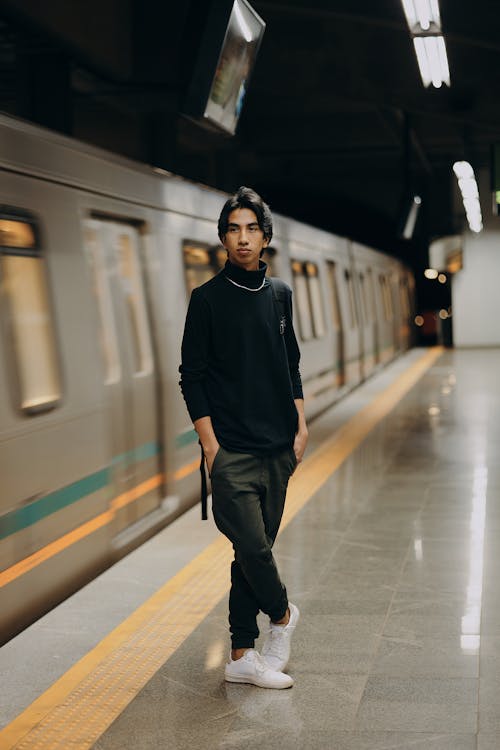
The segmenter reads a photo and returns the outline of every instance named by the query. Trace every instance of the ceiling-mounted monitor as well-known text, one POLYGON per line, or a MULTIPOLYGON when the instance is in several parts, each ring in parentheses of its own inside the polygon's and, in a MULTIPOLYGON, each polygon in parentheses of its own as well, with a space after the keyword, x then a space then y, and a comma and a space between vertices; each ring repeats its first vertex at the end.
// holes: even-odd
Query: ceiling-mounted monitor
POLYGON ((265 23, 246 0, 219 0, 213 3, 207 20, 194 69, 185 100, 183 110, 189 117, 206 126, 224 131, 232 135, 236 130, 247 92, 250 78, 256 59, 265 28, 265 23))
POLYGON ((492 144, 491 151, 491 188, 493 196, 493 212, 498 215, 500 212, 500 143, 492 144))

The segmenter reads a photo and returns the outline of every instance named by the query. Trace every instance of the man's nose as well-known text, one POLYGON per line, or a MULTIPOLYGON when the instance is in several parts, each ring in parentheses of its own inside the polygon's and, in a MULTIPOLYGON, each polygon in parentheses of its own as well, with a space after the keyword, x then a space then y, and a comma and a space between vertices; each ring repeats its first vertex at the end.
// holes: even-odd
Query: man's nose
POLYGON ((248 244, 248 237, 246 229, 242 229, 241 231, 240 238, 240 244, 248 244))

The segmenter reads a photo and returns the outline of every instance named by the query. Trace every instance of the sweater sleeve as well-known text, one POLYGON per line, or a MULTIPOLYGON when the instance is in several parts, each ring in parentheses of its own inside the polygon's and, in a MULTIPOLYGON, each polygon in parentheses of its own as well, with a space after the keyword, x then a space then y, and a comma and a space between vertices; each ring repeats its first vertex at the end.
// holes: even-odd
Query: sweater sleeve
POLYGON ((287 353, 293 397, 295 399, 303 399, 303 394, 301 378, 299 367, 300 357, 300 352, 293 326, 292 290, 287 285, 286 304, 286 315, 288 319, 288 324, 285 329, 285 341, 287 353))
POLYGON ((208 364, 208 353, 210 340, 209 325, 209 313, 206 302, 200 294, 197 288, 192 293, 187 313, 181 351, 181 364, 179 368, 181 375, 180 385, 190 417, 193 422, 202 417, 211 415, 205 387, 205 380, 208 364))

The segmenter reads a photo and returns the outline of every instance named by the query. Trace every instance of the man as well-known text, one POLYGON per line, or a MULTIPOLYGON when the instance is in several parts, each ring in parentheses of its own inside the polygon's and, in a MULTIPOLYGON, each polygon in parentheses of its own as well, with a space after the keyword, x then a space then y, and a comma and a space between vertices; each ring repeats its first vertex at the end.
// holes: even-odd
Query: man
POLYGON ((298 367, 300 355, 292 324, 291 291, 288 286, 265 278, 267 265, 260 259, 272 236, 272 216, 269 208, 253 190, 242 187, 224 205, 218 223, 219 237, 227 252, 227 263, 218 275, 193 291, 188 309, 182 346, 181 388, 203 450, 212 485, 212 510, 217 527, 233 544, 229 614, 232 648, 229 662, 225 668, 225 680, 232 682, 246 682, 268 688, 290 688, 294 680, 283 672, 288 663, 291 637, 299 617, 298 608, 289 602, 271 551, 282 517, 288 480, 303 456, 308 436, 304 412, 302 386, 298 367), (261 655, 253 648, 259 633, 256 617, 260 609, 270 617, 270 630, 261 655), (276 284, 282 292, 280 304, 276 284))

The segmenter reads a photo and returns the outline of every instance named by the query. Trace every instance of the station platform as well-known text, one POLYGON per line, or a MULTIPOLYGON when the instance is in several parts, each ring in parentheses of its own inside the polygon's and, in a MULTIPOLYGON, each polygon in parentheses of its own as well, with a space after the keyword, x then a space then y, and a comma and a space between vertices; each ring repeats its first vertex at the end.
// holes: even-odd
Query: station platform
MULTIPOLYGON (((274 552, 291 600, 301 608, 288 671, 296 682, 290 690, 272 690, 224 682, 224 664, 228 656, 227 603, 231 549, 210 520, 202 523, 198 505, 0 649, 0 749, 5 750, 84 750, 271 750, 277 747, 309 750, 498 750, 500 746, 500 438, 500 350, 413 350, 382 370, 311 424, 307 456, 290 481, 285 516, 274 552)), ((267 621, 260 619, 262 635, 267 621)))

